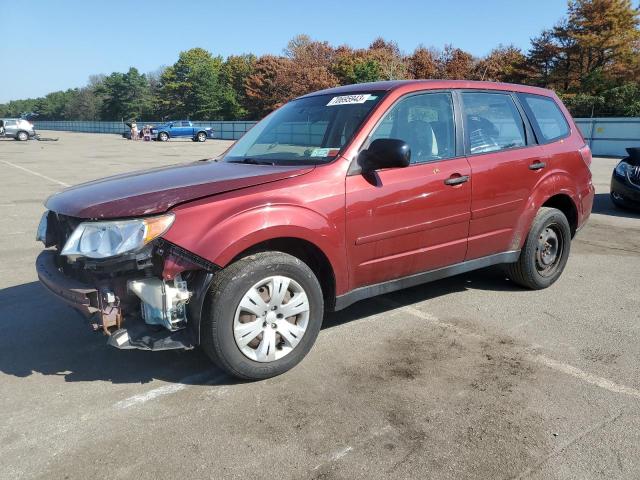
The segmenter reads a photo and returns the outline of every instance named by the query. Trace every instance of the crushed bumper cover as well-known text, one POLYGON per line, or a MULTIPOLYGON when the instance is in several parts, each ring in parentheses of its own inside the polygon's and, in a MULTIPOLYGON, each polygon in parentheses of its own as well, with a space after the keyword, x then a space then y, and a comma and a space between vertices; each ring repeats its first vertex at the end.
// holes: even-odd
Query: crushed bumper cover
MULTIPOLYGON (((39 279, 43 286, 56 297, 80 312, 88 319, 101 314, 98 289, 66 276, 56 265, 56 252, 49 250, 45 250, 40 253, 36 260, 36 268, 39 279)), ((109 335, 107 342, 110 345, 120 349, 138 349, 155 351, 177 349, 193 349, 196 345, 196 339, 191 329, 184 329, 171 332, 165 329, 145 324, 139 316, 133 316, 126 319, 126 328, 120 328, 109 335)))
POLYGON ((153 351, 157 351, 181 349, 188 350, 195 348, 195 340, 189 329, 184 329, 172 332, 165 329, 159 330, 155 330, 140 321, 123 328, 119 329, 114 332, 108 337, 107 344, 116 348, 123 349, 135 349, 153 351))
POLYGON ((36 261, 36 269, 40 281, 51 293, 83 314, 84 316, 89 317, 99 311, 98 302, 98 290, 64 275, 57 267, 55 260, 56 255, 54 251, 46 250, 39 254, 36 261))

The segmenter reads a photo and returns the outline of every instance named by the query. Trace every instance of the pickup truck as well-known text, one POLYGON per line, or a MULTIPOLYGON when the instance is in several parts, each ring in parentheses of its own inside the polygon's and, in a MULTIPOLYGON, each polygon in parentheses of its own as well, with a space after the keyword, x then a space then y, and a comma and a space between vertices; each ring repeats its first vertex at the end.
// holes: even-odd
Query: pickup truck
POLYGON ((185 137, 190 138, 194 141, 203 142, 208 138, 213 138, 213 129, 209 127, 198 127, 193 125, 191 121, 185 120, 179 121, 171 121, 153 128, 151 129, 152 138, 163 142, 167 141, 171 138, 185 137))

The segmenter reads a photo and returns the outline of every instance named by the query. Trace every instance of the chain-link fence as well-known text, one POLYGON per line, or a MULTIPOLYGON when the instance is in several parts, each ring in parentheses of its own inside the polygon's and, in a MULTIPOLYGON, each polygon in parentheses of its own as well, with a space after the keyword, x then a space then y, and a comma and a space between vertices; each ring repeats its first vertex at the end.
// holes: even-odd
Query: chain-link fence
MULTIPOLYGON (((129 127, 123 122, 97 121, 68 121, 46 120, 35 120, 34 125, 37 130, 49 130, 94 133, 121 134, 129 131, 129 127)), ((193 125, 197 127, 211 127, 214 133, 213 137, 219 139, 236 140, 258 122, 252 121, 192 121, 193 125)), ((161 125, 167 122, 150 121, 141 120, 136 122, 140 129, 144 125, 161 125)))
MULTIPOLYGON (((608 117, 610 118, 577 118, 576 122, 586 140, 589 144, 594 155, 611 156, 624 156, 626 147, 640 146, 640 118, 608 117)), ((55 121, 35 120, 35 129, 95 133, 123 134, 130 128, 123 122, 89 121, 55 121)), ((193 121, 194 126, 211 127, 214 131, 214 138, 221 139, 236 140, 257 123, 253 121, 193 121)), ((141 127, 146 124, 160 125, 165 122, 139 121, 136 123, 141 127)))

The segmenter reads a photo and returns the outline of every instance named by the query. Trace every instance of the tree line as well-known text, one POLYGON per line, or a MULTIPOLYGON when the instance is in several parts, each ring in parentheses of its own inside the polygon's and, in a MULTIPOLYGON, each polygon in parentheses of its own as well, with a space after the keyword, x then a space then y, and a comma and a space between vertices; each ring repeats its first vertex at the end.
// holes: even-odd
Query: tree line
POLYGON ((449 44, 440 49, 419 46, 412 53, 403 53, 395 42, 379 38, 362 50, 345 45, 336 46, 301 35, 294 37, 280 55, 234 55, 224 58, 201 48, 194 48, 181 53, 173 65, 144 74, 132 67, 126 72, 92 76, 84 87, 49 93, 43 97, 12 101, 0 105, 0 117, 18 116, 28 112, 38 113, 38 119, 73 120, 110 120, 187 118, 195 120, 226 120, 259 119, 289 100, 309 92, 340 85, 383 80, 408 79, 465 79, 521 83, 555 89, 575 116, 615 115, 620 116, 640 116, 640 49, 639 8, 634 8, 630 0, 569 0, 567 14, 554 26, 532 39, 528 50, 524 51, 511 45, 499 45, 487 55, 479 58, 449 44))

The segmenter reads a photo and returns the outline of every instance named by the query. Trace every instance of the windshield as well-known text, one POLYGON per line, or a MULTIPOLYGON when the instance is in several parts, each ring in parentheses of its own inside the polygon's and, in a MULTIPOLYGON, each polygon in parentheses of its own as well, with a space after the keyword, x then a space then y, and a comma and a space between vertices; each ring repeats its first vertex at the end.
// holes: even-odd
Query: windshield
POLYGON ((266 164, 283 163, 324 163, 333 160, 348 142, 366 117, 380 100, 384 92, 363 93, 334 95, 320 95, 297 99, 288 103, 261 121, 242 137, 228 152, 223 161, 234 162, 266 164))

